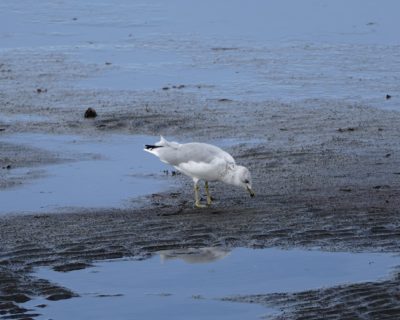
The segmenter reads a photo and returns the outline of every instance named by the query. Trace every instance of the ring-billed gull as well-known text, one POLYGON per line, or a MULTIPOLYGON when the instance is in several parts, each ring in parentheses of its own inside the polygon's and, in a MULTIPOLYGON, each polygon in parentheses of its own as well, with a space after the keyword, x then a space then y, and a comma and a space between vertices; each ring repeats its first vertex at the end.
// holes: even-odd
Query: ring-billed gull
POLYGON ((228 184, 241 187, 248 191, 251 197, 255 195, 252 189, 252 184, 251 175, 248 169, 244 166, 236 165, 234 158, 228 153, 216 146, 204 143, 188 143, 182 144, 175 142, 170 142, 161 136, 161 140, 153 145, 146 145, 144 150, 157 156, 163 162, 172 165, 179 171, 193 179, 195 195, 195 207, 205 207, 200 204, 198 181, 201 180, 205 181, 205 187, 207 198, 207 205, 211 205, 211 198, 208 186, 208 181, 221 181, 228 184))

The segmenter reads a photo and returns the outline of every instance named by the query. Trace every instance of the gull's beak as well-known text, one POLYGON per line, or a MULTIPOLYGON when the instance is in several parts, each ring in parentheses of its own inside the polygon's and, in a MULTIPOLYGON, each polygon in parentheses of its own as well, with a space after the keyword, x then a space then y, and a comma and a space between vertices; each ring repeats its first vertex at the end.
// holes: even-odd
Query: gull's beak
POLYGON ((246 189, 249 193, 251 198, 252 196, 252 198, 255 197, 255 193, 254 192, 251 188, 252 187, 246 186, 246 189))

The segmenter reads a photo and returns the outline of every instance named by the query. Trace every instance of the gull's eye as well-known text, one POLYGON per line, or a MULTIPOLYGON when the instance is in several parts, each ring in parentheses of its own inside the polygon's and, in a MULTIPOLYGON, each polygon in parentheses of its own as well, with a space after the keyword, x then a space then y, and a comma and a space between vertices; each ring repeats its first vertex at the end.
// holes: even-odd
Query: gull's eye
POLYGON ((249 183, 249 181, 250 180, 246 179, 245 178, 244 183, 248 184, 246 183, 249 183))

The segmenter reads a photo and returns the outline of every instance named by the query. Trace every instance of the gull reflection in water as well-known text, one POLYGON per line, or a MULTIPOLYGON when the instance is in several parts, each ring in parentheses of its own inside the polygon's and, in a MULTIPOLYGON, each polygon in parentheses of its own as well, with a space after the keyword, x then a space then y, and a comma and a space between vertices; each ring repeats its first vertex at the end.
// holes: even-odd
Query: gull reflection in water
POLYGON ((162 264, 167 260, 179 259, 183 260, 188 263, 207 263, 216 261, 221 259, 230 254, 230 250, 226 248, 212 247, 206 247, 202 248, 190 248, 182 249, 168 250, 160 251, 159 253, 162 264))

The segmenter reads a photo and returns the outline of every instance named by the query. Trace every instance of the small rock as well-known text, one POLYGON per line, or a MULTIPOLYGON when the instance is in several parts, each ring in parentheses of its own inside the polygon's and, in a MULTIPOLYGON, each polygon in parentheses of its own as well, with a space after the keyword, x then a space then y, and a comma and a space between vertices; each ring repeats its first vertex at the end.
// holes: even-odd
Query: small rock
POLYGON ((38 94, 47 92, 47 89, 37 88, 36 91, 38 94))
POLYGON ((87 118, 93 118, 97 117, 97 113, 94 108, 89 107, 85 112, 84 117, 87 118))
POLYGON ((386 100, 392 99, 391 98, 392 96, 388 94, 386 96, 386 100))
POLYGON ((110 62, 105 62, 105 65, 112 65, 112 63, 110 62))
POLYGON ((48 306, 45 304, 40 304, 35 306, 35 307, 40 308, 44 308, 48 306))
POLYGON ((167 87, 163 87, 162 90, 169 90, 170 88, 166 86, 167 87))
POLYGON ((387 158, 391 156, 391 155, 392 154, 388 153, 384 156, 387 158))

